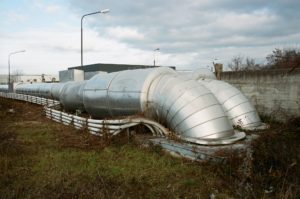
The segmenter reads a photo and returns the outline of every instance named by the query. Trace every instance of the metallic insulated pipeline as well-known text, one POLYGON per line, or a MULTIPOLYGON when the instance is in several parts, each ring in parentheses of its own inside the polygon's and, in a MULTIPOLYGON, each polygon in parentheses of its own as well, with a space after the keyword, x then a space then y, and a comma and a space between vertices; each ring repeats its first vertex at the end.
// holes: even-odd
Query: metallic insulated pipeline
POLYGON ((47 98, 58 100, 59 100, 62 105, 63 105, 65 110, 69 110, 70 111, 78 109, 80 110, 84 110, 83 103, 83 86, 84 88, 86 82, 84 81, 78 81, 78 82, 56 83, 45 83, 25 84, 21 84, 17 85, 15 89, 17 93, 30 95, 47 98))
POLYGON ((95 75, 94 77, 87 81, 84 90, 83 104, 87 112, 95 118, 99 118, 134 115, 142 112, 141 103, 141 96, 144 94, 142 90, 143 86, 143 82, 149 73, 149 70, 129 70, 125 71, 113 73, 95 75))
POLYGON ((8 92, 8 85, 0 85, 0 92, 8 92))
POLYGON ((84 86, 85 88, 86 81, 76 81, 74 82, 68 82, 63 84, 59 91, 59 100, 63 106, 65 110, 70 111, 75 110, 79 110, 84 111, 85 109, 83 103, 83 96, 84 98, 83 92, 84 86))
POLYGON ((153 103, 151 109, 156 110, 156 116, 159 121, 166 122, 167 126, 183 136, 203 139, 219 139, 232 136, 234 134, 233 129, 225 113, 217 100, 211 92, 203 86, 193 80, 182 78, 175 74, 165 74, 160 76, 154 80, 149 93, 149 101, 153 103))
POLYGON ((201 68, 194 71, 191 71, 187 73, 184 74, 187 76, 188 76, 188 78, 197 80, 204 79, 216 79, 216 77, 214 73, 210 70, 206 68, 201 68))
POLYGON ((141 113, 148 117, 152 118, 159 122, 164 124, 178 134, 184 139, 188 137, 191 142, 196 142, 202 144, 228 144, 245 137, 244 133, 235 134, 232 126, 218 101, 210 91, 196 81, 185 78, 169 68, 158 68, 154 69, 148 69, 130 70, 106 74, 100 74, 95 76, 87 82, 84 88, 84 96, 83 101, 86 111, 97 118, 131 115, 141 113))
POLYGON ((256 110, 250 102, 242 92, 236 88, 229 84, 225 82, 216 80, 212 80, 206 79, 208 80, 198 80, 199 84, 200 83, 210 90, 218 100, 223 107, 227 114, 229 118, 235 126, 239 126, 244 129, 251 130, 265 128, 266 126, 261 121, 256 110))
POLYGON ((35 84, 18 84, 15 89, 17 93, 22 94, 30 95, 47 98, 51 98, 51 88, 53 84, 37 83, 33 83, 35 84))
POLYGON ((53 83, 52 87, 50 93, 51 91, 51 98, 56 99, 54 100, 59 100, 60 98, 60 94, 65 84, 66 83, 53 83))
MULTIPOLYGON (((176 133, 183 139, 194 143, 210 145, 225 144, 230 144, 245 137, 244 132, 235 132, 227 116, 219 102, 211 91, 195 80, 187 78, 171 69, 160 67, 160 68, 129 70, 112 73, 96 75, 88 81, 74 82, 70 82, 62 84, 53 84, 51 89, 51 96, 56 99, 59 98, 65 109, 69 110, 84 109, 94 118, 104 118, 142 114, 159 122, 165 125, 176 133)), ((40 95, 45 87, 40 86, 26 85, 25 88, 31 90, 32 95, 40 95)), ((19 94, 23 88, 17 86, 16 90, 19 94)))
POLYGON ((226 114, 229 118, 234 126, 238 126, 244 129, 248 130, 263 129, 267 127, 267 125, 261 122, 260 118, 256 110, 246 96, 238 89, 226 82, 217 80, 216 79, 213 72, 207 69, 201 69, 194 72, 188 76, 188 77, 196 80, 212 92, 222 106, 226 114))

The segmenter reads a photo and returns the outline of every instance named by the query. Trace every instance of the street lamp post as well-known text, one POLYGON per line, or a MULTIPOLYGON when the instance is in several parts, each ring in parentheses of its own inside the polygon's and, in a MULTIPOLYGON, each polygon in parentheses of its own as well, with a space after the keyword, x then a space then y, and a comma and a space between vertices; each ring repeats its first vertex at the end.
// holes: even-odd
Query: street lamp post
POLYGON ((159 51, 160 49, 161 48, 158 48, 154 49, 154 58, 153 63, 154 61, 154 68, 155 66, 155 55, 156 51, 159 51))
POLYGON ((9 91, 10 93, 12 89, 11 88, 10 82, 11 84, 10 80, 11 82, 10 78, 11 80, 10 75, 10 59, 11 55, 19 53, 25 52, 25 50, 21 50, 19 51, 11 52, 8 57, 8 85, 9 91))
POLYGON ((99 11, 86 14, 82 16, 81 21, 81 66, 83 66, 83 21, 84 17, 88 16, 89 15, 100 14, 104 14, 109 12, 111 10, 107 9, 106 9, 99 11))

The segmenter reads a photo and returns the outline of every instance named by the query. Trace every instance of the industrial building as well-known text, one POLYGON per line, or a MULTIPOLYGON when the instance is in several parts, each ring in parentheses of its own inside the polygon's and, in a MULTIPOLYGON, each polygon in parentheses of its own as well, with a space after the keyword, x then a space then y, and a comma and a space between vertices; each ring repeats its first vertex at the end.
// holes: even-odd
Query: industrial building
MULTIPOLYGON (((60 71, 59 72, 59 76, 60 82, 74 81, 78 81, 87 80, 91 78, 95 75, 101 73, 108 73, 127 70, 142 69, 158 67, 160 67, 161 66, 145 65, 138 65, 120 64, 116 64, 96 63, 98 64, 93 64, 81 66, 69 67, 68 70, 60 71)), ((169 66, 169 68, 176 69, 175 66, 169 66)))
MULTIPOLYGON (((139 69, 148 68, 159 67, 161 66, 145 65, 138 65, 120 64, 114 64, 100 63, 96 63, 98 64, 93 64, 81 66, 69 67, 68 70, 76 69, 81 70, 85 72, 94 72, 99 71, 108 73, 120 71, 127 70, 139 69)), ((175 66, 168 66, 171 68, 175 69, 175 66)))

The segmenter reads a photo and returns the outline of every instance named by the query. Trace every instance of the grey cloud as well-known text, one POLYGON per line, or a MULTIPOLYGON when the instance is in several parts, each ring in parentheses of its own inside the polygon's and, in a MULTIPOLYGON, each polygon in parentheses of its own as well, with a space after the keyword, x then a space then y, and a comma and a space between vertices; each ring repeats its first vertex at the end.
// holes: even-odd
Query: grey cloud
MULTIPOLYGON (((168 53, 190 53, 197 52, 204 49, 209 50, 216 48, 235 47, 249 47, 273 45, 282 42, 287 42, 289 35, 294 35, 300 31, 298 19, 300 18, 300 1, 296 0, 277 0, 273 1, 265 0, 247 0, 243 1, 231 0, 223 0, 219 1, 215 0, 187 0, 183 1, 173 0, 163 0, 165 1, 153 0, 136 1, 128 0, 117 1, 91 0, 84 1, 78 0, 70 0, 70 7, 81 15, 98 9, 110 8, 111 12, 109 18, 103 18, 96 22, 90 22, 88 25, 98 30, 100 36, 110 36, 103 31, 107 28, 116 26, 133 28, 137 30, 145 36, 143 40, 139 39, 135 40, 132 39, 128 40, 120 38, 120 41, 137 48, 150 50, 159 47, 168 53)), ((289 42, 300 43, 300 37, 298 36, 289 42)))

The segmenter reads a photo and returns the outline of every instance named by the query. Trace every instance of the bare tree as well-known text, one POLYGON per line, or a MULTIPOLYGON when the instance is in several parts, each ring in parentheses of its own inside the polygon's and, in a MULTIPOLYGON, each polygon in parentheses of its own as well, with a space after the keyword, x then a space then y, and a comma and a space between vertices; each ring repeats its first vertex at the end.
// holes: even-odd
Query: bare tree
POLYGON ((276 48, 273 52, 266 57, 267 61, 267 66, 264 68, 273 69, 282 69, 287 68, 291 69, 300 68, 300 50, 298 49, 294 49, 290 48, 286 49, 282 49, 276 48))
POLYGON ((262 65, 256 64, 254 59, 249 57, 244 58, 243 56, 239 55, 235 56, 232 58, 230 63, 228 63, 228 68, 232 70, 233 71, 248 71, 266 69, 290 69, 290 71, 292 71, 296 68, 300 68, 300 49, 291 48, 283 49, 275 48, 272 52, 271 54, 270 54, 266 57, 267 63, 266 65, 262 65))
POLYGON ((230 60, 232 61, 228 64, 228 68, 229 68, 233 71, 238 71, 242 70, 243 58, 244 60, 243 56, 239 55, 235 56, 230 60))
POLYGON ((232 70, 233 71, 247 71, 258 70, 260 69, 260 65, 255 63, 255 59, 248 57, 247 56, 245 60, 244 57, 240 55, 237 55, 232 58, 230 63, 228 64, 228 68, 232 70))
POLYGON ((255 63, 255 59, 248 57, 246 59, 244 70, 248 71, 259 70, 261 69, 261 66, 259 64, 255 63))

